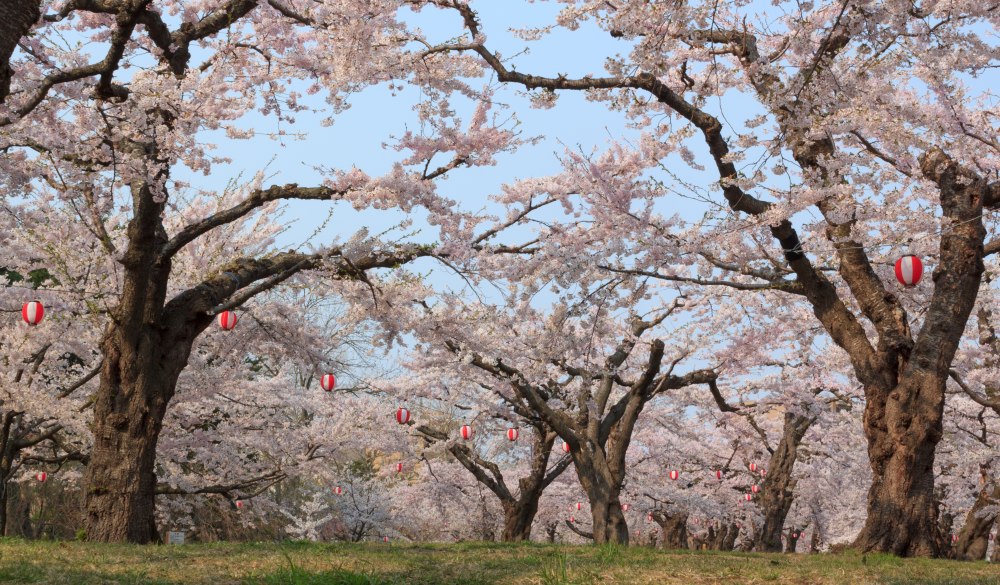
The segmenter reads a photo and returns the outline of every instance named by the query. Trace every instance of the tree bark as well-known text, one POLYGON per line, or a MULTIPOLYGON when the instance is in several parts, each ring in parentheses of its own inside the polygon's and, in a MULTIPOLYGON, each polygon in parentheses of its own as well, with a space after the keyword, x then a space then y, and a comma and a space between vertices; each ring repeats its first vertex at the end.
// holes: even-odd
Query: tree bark
POLYGON ((4 101, 9 94, 11 81, 14 72, 9 63, 19 41, 29 32, 31 28, 40 18, 40 0, 4 0, 0 5, 0 104, 4 101))
POLYGON ((965 523, 959 535, 958 541, 955 546, 955 558, 962 560, 982 560, 986 558, 987 551, 989 544, 989 535, 996 523, 998 512, 982 513, 985 508, 1000 505, 1000 483, 987 484, 980 492, 974 504, 967 514, 965 523))
POLYGON ((766 552, 780 552, 782 548, 781 537, 787 515, 793 502, 795 483, 792 479, 792 474, 797 455, 797 450, 805 434, 815 419, 790 412, 784 414, 783 434, 769 461, 766 478, 763 482, 759 505, 764 516, 764 523, 756 539, 754 550, 766 552))
POLYGON ((664 549, 685 549, 689 548, 689 541, 687 528, 688 514, 684 513, 669 514, 664 511, 653 511, 653 519, 661 528, 664 549))
POLYGON ((603 453, 580 455, 574 453, 573 461, 582 487, 587 495, 591 509, 592 523, 592 532, 595 544, 629 544, 628 526, 621 508, 619 497, 622 482, 614 477, 604 460, 603 453))

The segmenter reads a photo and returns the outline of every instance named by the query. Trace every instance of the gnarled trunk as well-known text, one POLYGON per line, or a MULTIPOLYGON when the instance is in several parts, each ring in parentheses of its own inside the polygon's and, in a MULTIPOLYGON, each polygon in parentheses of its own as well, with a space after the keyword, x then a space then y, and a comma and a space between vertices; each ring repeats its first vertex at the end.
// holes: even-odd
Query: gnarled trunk
POLYGON ((781 536, 786 518, 794 498, 794 484, 792 474, 797 455, 798 446, 814 419, 787 411, 784 416, 783 434, 769 461, 766 479, 758 502, 764 516, 764 523, 756 539, 754 550, 769 552, 778 552, 782 550, 781 536))
POLYGON ((889 552, 901 556, 938 556, 942 551, 938 520, 938 505, 934 493, 934 472, 935 450, 943 432, 942 420, 947 363, 944 372, 937 374, 923 370, 904 377, 897 386, 888 392, 870 388, 864 415, 864 428, 868 443, 868 452, 873 475, 868 497, 868 518, 854 545, 865 551, 889 552))
POLYGON ((653 511, 653 520, 660 526, 663 537, 663 549, 688 549, 689 543, 687 528, 688 514, 684 513, 668 514, 663 511, 653 511))
POLYGON ((727 551, 731 551, 735 549, 735 544, 740 532, 740 527, 734 523, 730 523, 727 528, 725 536, 722 540, 720 550, 727 551))
POLYGON ((958 540, 955 546, 955 557, 962 560, 985 560, 989 543, 989 536, 997 519, 997 512, 983 514, 982 511, 986 508, 1000 504, 1000 484, 995 484, 985 486, 980 492, 974 504, 967 514, 965 523, 958 536, 958 540))
POLYGON ((587 495, 591 508, 593 540, 597 544, 628 544, 629 540, 628 526, 621 508, 619 497, 621 486, 621 480, 616 478, 605 459, 603 450, 588 444, 582 452, 574 452, 573 461, 582 487, 587 495))
POLYGON ((530 540, 532 524, 538 508, 538 497, 532 497, 503 503, 504 523, 501 539, 504 542, 517 542, 530 540))

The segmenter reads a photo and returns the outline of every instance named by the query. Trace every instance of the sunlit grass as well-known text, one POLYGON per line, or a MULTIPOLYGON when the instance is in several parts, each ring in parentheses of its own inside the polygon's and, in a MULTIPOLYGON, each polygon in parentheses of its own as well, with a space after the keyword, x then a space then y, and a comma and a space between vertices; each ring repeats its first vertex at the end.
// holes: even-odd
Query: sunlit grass
POLYGON ((989 564, 897 558, 884 555, 795 555, 651 550, 647 548, 480 543, 438 544, 400 544, 232 543, 161 546, 106 545, 72 542, 32 542, 0 539, 0 583, 91 584, 177 584, 186 583, 292 585, 309 584, 360 585, 427 584, 537 584, 541 585, 612 584, 706 584, 710 583, 824 585, 861 584, 1000 585, 1000 569, 989 564))

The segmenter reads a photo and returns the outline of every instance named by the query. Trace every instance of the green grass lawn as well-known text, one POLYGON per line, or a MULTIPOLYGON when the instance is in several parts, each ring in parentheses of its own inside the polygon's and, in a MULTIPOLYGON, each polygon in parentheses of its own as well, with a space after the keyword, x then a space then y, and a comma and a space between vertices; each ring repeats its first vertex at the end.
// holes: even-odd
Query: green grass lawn
POLYGON ((945 585, 1000 584, 1000 568, 984 562, 974 563, 902 559, 880 555, 799 555, 666 551, 636 547, 628 548, 529 544, 509 545, 492 543, 432 544, 393 544, 237 543, 166 546, 105 545, 73 542, 34 542, 0 539, 0 583, 91 584, 345 584, 516 584, 700 584, 717 583, 750 584, 922 584, 945 585))

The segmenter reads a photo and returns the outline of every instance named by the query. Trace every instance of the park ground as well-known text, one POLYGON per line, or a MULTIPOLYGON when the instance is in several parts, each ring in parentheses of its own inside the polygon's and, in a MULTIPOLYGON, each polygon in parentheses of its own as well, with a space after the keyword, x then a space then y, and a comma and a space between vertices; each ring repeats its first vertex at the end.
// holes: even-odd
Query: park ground
POLYGON ((637 547, 628 548, 529 544, 512 545, 492 543, 410 544, 225 543, 170 546, 105 545, 75 542, 32 542, 0 538, 0 583, 91 584, 319 584, 350 585, 429 584, 596 584, 782 584, 879 585, 914 584, 945 585, 1000 584, 1000 567, 983 562, 973 563, 941 560, 903 559, 882 555, 838 554, 807 555, 666 551, 637 547))

